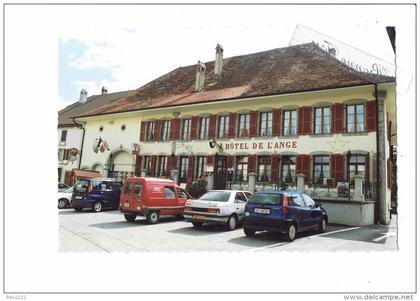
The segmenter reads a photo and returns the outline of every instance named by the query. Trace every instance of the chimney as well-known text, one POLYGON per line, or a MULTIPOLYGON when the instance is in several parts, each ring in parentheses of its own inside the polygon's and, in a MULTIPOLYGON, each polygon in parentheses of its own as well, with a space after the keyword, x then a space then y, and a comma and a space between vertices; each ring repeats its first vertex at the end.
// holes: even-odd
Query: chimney
POLYGON ((196 76, 195 91, 202 91, 204 87, 205 78, 205 74, 206 68, 205 64, 199 61, 198 62, 196 68, 196 76))
POLYGON ((108 93, 108 89, 107 88, 103 86, 101 90, 101 91, 102 96, 103 94, 107 94, 108 93))
POLYGON ((215 75, 220 75, 222 74, 223 64, 223 49, 221 45, 219 44, 218 43, 215 49, 216 49, 215 63, 215 67, 214 71, 215 75))
POLYGON ((83 89, 81 89, 79 100, 79 103, 85 103, 87 100, 87 94, 88 94, 87 90, 83 89))

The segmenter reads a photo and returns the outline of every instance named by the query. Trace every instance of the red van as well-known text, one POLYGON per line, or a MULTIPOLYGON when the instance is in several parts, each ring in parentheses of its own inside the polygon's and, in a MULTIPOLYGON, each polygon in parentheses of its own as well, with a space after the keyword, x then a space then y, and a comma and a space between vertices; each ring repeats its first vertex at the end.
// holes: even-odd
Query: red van
POLYGON ((148 223, 153 224, 157 223, 159 221, 160 215, 171 215, 182 216, 187 199, 191 198, 188 193, 171 180, 158 178, 136 177, 128 177, 125 181, 120 197, 120 210, 124 215, 125 219, 130 222, 134 221, 138 215, 146 216, 148 223))

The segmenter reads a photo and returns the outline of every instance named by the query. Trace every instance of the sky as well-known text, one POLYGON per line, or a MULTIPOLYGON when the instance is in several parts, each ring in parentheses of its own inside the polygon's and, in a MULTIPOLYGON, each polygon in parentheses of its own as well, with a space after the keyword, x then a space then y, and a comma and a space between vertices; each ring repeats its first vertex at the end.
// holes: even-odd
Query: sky
MULTIPOLYGON (((297 26, 310 28, 393 64, 394 54, 386 32, 385 27, 392 24, 371 17, 368 12, 360 15, 357 8, 350 7, 347 15, 338 16, 331 7, 259 6, 167 6, 156 7, 150 6, 134 6, 124 12, 125 18, 116 18, 117 22, 110 21, 113 9, 106 7, 95 7, 95 19, 86 12, 78 12, 80 22, 67 24, 63 21, 58 31, 58 89, 59 109, 78 100, 81 88, 88 90, 88 96, 99 94, 102 86, 108 87, 109 93, 138 88, 150 81, 178 67, 196 64, 197 60, 206 61, 214 60, 216 43, 220 43, 224 48, 224 58, 288 46, 298 33, 297 26)), ((69 9, 70 16, 73 9, 69 9)))

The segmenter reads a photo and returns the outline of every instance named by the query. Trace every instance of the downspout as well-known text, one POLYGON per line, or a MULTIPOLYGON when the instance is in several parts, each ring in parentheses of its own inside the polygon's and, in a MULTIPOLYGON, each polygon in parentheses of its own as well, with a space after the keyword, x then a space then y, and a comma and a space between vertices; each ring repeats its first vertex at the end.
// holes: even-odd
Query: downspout
POLYGON ((77 123, 75 120, 76 117, 72 117, 73 122, 78 126, 76 127, 83 130, 82 139, 81 147, 80 152, 78 168, 79 169, 81 168, 81 164, 83 149, 84 144, 85 130, 84 125, 82 124, 77 123))
POLYGON ((380 175, 380 167, 381 161, 379 147, 379 109, 377 85, 375 82, 374 86, 375 90, 374 92, 375 96, 376 116, 376 180, 377 178, 376 185, 376 196, 375 217, 375 224, 379 222, 380 220, 381 209, 380 206, 380 201, 381 187, 382 181, 380 175))

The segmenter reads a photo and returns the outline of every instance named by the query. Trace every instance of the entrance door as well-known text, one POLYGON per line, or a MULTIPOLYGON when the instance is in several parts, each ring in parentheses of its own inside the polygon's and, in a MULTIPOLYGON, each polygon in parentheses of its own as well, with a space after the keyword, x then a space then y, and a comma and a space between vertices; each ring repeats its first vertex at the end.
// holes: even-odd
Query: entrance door
POLYGON ((214 189, 218 190, 222 190, 226 189, 227 175, 227 157, 223 156, 216 156, 215 159, 214 180, 214 189))

